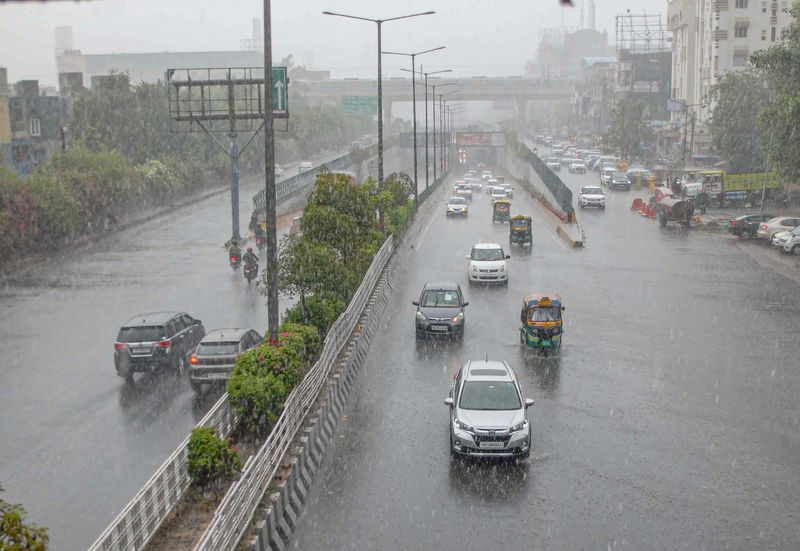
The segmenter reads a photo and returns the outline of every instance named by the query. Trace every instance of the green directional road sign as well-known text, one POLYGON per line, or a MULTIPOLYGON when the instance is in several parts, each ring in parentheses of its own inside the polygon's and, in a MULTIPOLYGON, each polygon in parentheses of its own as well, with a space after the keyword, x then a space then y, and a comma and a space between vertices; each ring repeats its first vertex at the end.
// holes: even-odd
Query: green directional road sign
POLYGON ((341 111, 346 114, 367 115, 373 115, 377 114, 377 96, 341 96, 340 105, 341 111))
POLYGON ((283 112, 288 110, 288 88, 287 67, 272 67, 272 89, 273 111, 283 112))

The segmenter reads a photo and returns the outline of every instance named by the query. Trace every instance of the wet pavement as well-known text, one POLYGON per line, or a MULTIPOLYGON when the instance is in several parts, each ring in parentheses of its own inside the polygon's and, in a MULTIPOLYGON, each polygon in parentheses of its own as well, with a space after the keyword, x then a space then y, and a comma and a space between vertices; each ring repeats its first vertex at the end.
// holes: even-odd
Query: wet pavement
MULTIPOLYGON (((488 196, 477 194, 468 219, 447 219, 441 210, 408 260, 407 275, 399 280, 357 386, 308 499, 293 542, 296 549, 589 549, 790 549, 800 541, 800 473, 799 340, 795 329, 800 319, 800 290, 794 281, 749 259, 734 242, 718 234, 660 226, 628 210, 636 192, 607 192, 607 210, 578 212, 588 242, 584 250, 569 250, 540 216, 534 220, 535 243, 529 253, 513 247, 508 288, 468 287, 465 256, 473 243, 485 240, 508 244, 508 225, 492 224, 488 196), (508 361, 516 371, 526 396, 537 400, 529 412, 533 434, 532 458, 520 463, 480 463, 449 459, 447 409, 442 402, 459 367, 467 360, 487 357, 508 361), (415 343, 413 305, 424 282, 435 280, 459 281, 468 300, 464 343, 415 343), (534 358, 517 343, 521 296, 534 290, 560 294, 566 307, 564 346, 559 358, 534 358)), ((572 175, 564 171, 561 176, 576 194, 581 185, 599 181, 596 172, 572 175)), ((511 213, 538 213, 518 185, 511 213)))

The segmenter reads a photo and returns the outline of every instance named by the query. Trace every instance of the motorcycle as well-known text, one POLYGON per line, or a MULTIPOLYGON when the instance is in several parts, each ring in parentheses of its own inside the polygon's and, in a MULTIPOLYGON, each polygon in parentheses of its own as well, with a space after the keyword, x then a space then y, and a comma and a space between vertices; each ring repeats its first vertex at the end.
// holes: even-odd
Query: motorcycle
POLYGON ((231 267, 234 271, 238 270, 241 264, 241 255, 238 253, 230 251, 229 254, 229 263, 231 267))
POLYGON ((259 264, 255 263, 250 265, 246 265, 244 268, 244 276, 248 283, 248 284, 256 278, 258 274, 258 265, 259 264))

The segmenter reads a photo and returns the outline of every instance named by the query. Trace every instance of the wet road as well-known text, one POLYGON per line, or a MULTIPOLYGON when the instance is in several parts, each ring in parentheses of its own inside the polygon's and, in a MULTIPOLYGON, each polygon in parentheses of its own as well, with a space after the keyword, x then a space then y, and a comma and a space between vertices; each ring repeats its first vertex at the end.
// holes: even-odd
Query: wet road
MULTIPOLYGON (((511 249, 509 288, 467 287, 465 255, 473 243, 484 239, 507 244, 508 226, 491 224, 489 198, 478 194, 467 220, 447 220, 443 212, 436 217, 409 259, 406 277, 400 278, 360 380, 309 497, 293 543, 297 549, 554 549, 791 549, 800 541, 800 473, 797 468, 800 438, 798 410, 800 341, 796 333, 800 300, 797 283, 758 265, 722 236, 670 227, 664 230, 628 210, 635 192, 608 192, 606 211, 579 212, 589 242, 584 250, 570 251, 543 222, 534 222, 535 242, 530 254, 511 249), (508 361, 517 372, 526 395, 537 401, 529 411, 533 434, 532 458, 518 465, 450 461, 448 449, 448 412, 442 401, 460 364, 487 356, 508 361), (425 281, 455 280, 463 285, 468 301, 464 344, 415 345, 412 304, 425 281), (518 343, 518 315, 522 296, 534 290, 561 294, 566 306, 564 348, 559 358, 532 360, 518 343)), ((575 190, 598 179, 598 174, 572 175, 564 171, 562 178, 575 190)), ((538 213, 518 187, 512 211, 538 213)))
MULTIPOLYGON (((241 271, 231 272, 223 245, 230 235, 230 198, 225 192, 106 238, 9 277, 0 288, 0 441, 0 484, 5 490, 3 499, 26 506, 30 520, 50 529, 52 550, 86 548, 129 501, 221 395, 223 388, 211 389, 196 397, 187 380, 168 376, 137 378, 137 384, 129 388, 115 373, 112 348, 120 325, 138 313, 165 310, 183 310, 202 320, 206 329, 229 327, 251 327, 263 334, 267 323, 266 299, 246 284, 241 271)), ((243 178, 240 193, 240 227, 245 233, 257 187, 243 178)), ((285 166, 284 179, 297 173, 297 162, 285 166)), ((333 152, 314 159, 318 164, 342 155, 333 152)), ((294 302, 282 297, 281 309, 294 302)))

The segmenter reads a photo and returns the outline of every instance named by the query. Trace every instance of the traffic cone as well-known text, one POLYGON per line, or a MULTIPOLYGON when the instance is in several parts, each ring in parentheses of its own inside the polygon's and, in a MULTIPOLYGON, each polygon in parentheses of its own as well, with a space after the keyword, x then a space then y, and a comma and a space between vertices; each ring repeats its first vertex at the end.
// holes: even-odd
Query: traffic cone
POLYGON ((631 210, 640 210, 643 202, 641 198, 636 198, 635 200, 634 198, 631 208, 631 210))
POLYGON ((642 216, 646 216, 647 203, 642 202, 639 209, 639 214, 642 216))
POLYGON ((657 217, 655 208, 651 206, 648 211, 647 218, 650 219, 656 219, 657 217))

